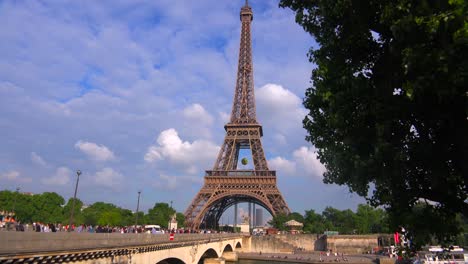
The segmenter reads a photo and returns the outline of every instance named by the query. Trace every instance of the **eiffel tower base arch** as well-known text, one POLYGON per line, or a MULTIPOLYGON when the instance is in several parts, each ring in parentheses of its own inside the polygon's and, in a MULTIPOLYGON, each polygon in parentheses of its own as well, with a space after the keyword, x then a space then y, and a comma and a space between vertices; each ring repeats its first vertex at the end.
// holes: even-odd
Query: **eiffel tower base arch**
MULTIPOLYGON (((276 180, 275 171, 269 171, 271 176, 247 176, 248 171, 231 171, 235 175, 243 174, 246 176, 236 176, 232 177, 226 176, 205 176, 205 183, 185 213, 186 219, 186 225, 192 229, 218 229, 221 216, 228 208, 237 203, 246 202, 250 202, 265 208, 273 217, 280 213, 289 214, 290 211, 285 201, 276 186, 276 180)), ((210 174, 211 170, 206 173, 210 174)))

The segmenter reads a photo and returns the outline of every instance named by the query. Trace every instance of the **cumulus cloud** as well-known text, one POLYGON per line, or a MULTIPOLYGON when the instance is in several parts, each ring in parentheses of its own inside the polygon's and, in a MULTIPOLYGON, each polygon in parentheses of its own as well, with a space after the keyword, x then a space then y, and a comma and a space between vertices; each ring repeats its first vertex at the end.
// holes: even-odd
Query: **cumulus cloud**
POLYGON ((289 90, 278 84, 267 84, 256 90, 256 95, 259 114, 261 117, 261 121, 266 123, 272 126, 279 131, 285 132, 293 128, 297 128, 302 121, 307 112, 302 106, 301 99, 289 90))
POLYGON ((188 119, 192 120, 192 121, 201 123, 207 125, 211 125, 213 122, 213 117, 204 109, 202 105, 196 103, 186 107, 183 111, 183 115, 188 119))
POLYGON ((21 173, 15 170, 11 170, 13 171, 9 171, 2 174, 0 174, 0 179, 19 183, 28 183, 32 182, 32 178, 28 177, 21 177, 20 174, 21 173))
POLYGON ((90 158, 96 161, 105 161, 114 160, 115 156, 113 152, 103 145, 96 145, 98 144, 92 142, 82 141, 80 140, 75 144, 75 148, 79 149, 81 151, 85 154, 90 158))
POLYGON ((68 184, 70 181, 71 176, 72 172, 69 168, 65 167, 59 167, 52 176, 41 179, 41 182, 46 185, 53 185, 62 186, 68 184))
POLYGON ((294 151, 293 155, 296 161, 299 164, 304 168, 306 173, 314 177, 321 178, 323 174, 326 170, 324 166, 318 159, 317 154, 313 148, 303 146, 298 149, 294 151))
POLYGON ((17 171, 13 171, 15 170, 7 172, 6 173, 0 174, 0 178, 2 179, 9 180, 15 180, 19 178, 20 173, 17 171))
POLYGON ((157 180, 153 180, 151 185, 156 188, 160 190, 166 191, 170 190, 170 191, 179 189, 183 186, 186 186, 194 184, 199 185, 203 184, 203 180, 201 177, 193 176, 177 176, 164 174, 160 174, 157 180))
MULTIPOLYGON (((191 175, 201 181, 200 172, 212 166, 219 148, 213 142, 220 144, 224 135, 219 122, 228 123, 236 79, 240 26, 238 11, 243 4, 236 1, 132 1, 124 0, 109 4, 102 1, 77 2, 3 1, 0 10, 1 57, 0 64, 0 121, 2 129, 11 132, 3 135, 0 151, 1 161, 22 174, 0 174, 2 181, 26 181, 23 175, 32 175, 34 183, 20 185, 34 192, 51 189, 41 183, 45 171, 50 170, 46 176, 68 173, 56 171, 52 164, 66 164, 90 173, 83 175, 89 184, 101 189, 91 177, 105 178, 126 174, 138 175, 143 181, 154 178, 154 167, 169 177, 186 180, 179 175, 191 175), (161 131, 173 127, 180 135, 154 135, 151 131, 161 131), (75 155, 82 153, 90 160, 102 162, 97 164, 77 159, 75 155), (108 165, 101 163, 118 159, 122 162, 112 163, 112 169, 100 170, 108 165), (145 161, 153 163, 149 166, 139 166, 146 149, 145 161), (149 143, 154 136, 161 137, 161 142, 149 143), (25 149, 36 150, 35 154, 24 155, 25 149), (169 137, 179 140, 169 143, 164 139, 169 137), (31 162, 40 166, 28 168, 31 162), (208 6, 213 12, 203 12, 208 6), (119 12, 131 9, 138 12, 119 12), (212 129, 215 120, 217 130, 212 129)), ((295 163, 296 171, 302 169, 292 156, 293 151, 303 145, 302 110, 300 96, 308 85, 312 65, 307 60, 305 54, 314 40, 296 24, 290 11, 278 8, 274 1, 255 1, 253 5, 255 16, 252 28, 255 80, 257 84, 276 83, 259 87, 256 91, 257 114, 266 134, 263 140, 266 157, 276 155, 295 163)), ((113 202, 120 205, 132 199, 133 193, 114 196, 113 202)), ((98 200, 109 199, 91 187, 83 190, 98 200)), ((184 201, 192 199, 188 183, 180 187, 184 201)), ((291 164, 274 158, 279 170, 291 169, 291 164)), ((285 195, 300 192, 295 189, 282 189, 285 195)), ((58 183, 68 177, 64 176, 49 180, 58 183)), ((75 179, 74 172, 69 172, 71 181, 75 179)), ((157 195, 153 199, 170 199, 157 195)), ((172 185, 168 177, 165 185, 172 185)))
POLYGON ((119 190, 123 181, 124 177, 122 174, 109 167, 107 167, 95 173, 94 178, 94 180, 95 184, 101 186, 109 188, 116 190, 119 190))
POLYGON ((41 156, 34 152, 31 152, 31 158, 32 162, 43 167, 47 167, 48 166, 44 159, 41 156))
POLYGON ((152 163, 160 161, 167 161, 171 163, 184 166, 187 172, 192 174, 198 172, 193 166, 199 165, 203 166, 207 164, 207 162, 214 162, 216 155, 220 148, 210 141, 202 140, 196 140, 192 142, 184 141, 179 137, 178 132, 173 128, 162 131, 157 139, 157 144, 149 147, 144 157, 145 161, 152 163))
POLYGON ((287 159, 281 157, 277 157, 272 159, 268 162, 271 169, 276 170, 280 173, 282 174, 291 175, 296 171, 296 166, 295 162, 287 160, 287 159))
POLYGON ((275 134, 273 138, 277 144, 282 145, 287 145, 287 140, 286 136, 280 133, 276 133, 278 134, 275 134))
POLYGON ((154 182, 154 186, 161 189, 165 189, 172 190, 176 189, 177 185, 177 177, 161 174, 160 176, 159 174, 159 179, 155 184, 154 182))
POLYGON ((230 113, 223 112, 219 112, 219 117, 221 121, 225 124, 229 122, 230 120, 230 113))
POLYGON ((292 161, 282 157, 276 157, 268 161, 271 168, 278 171, 282 174, 289 176, 297 176, 294 174, 304 175, 308 177, 316 178, 321 179, 323 176, 323 174, 326 170, 323 164, 320 163, 315 152, 314 148, 303 146, 293 151, 292 156, 292 161))

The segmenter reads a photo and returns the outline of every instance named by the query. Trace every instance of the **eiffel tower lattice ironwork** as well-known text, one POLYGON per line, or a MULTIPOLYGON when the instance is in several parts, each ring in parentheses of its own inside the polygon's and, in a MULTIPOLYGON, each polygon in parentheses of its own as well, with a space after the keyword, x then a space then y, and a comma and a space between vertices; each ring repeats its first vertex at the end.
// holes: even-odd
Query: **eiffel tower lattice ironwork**
POLYGON ((212 170, 207 170, 204 179, 204 184, 202 188, 185 211, 186 226, 193 229, 206 228, 217 228, 221 216, 229 207, 240 202, 251 202, 261 206, 274 216, 280 213, 291 213, 277 186, 276 171, 269 170, 261 142, 263 134, 262 127, 257 121, 255 103, 253 73, 251 35, 250 27, 253 16, 252 10, 247 1, 241 9, 240 18, 242 24, 239 53, 237 77, 235 92, 230 120, 225 126, 226 133, 224 141, 212 170), (240 149, 251 149, 254 170, 239 170, 237 167, 240 149))

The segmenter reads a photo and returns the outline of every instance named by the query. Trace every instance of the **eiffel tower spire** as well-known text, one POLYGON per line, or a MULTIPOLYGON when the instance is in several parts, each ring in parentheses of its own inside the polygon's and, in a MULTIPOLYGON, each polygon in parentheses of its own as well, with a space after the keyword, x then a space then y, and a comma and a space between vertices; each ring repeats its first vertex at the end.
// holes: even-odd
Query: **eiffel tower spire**
POLYGON ((240 12, 240 20, 242 25, 240 41, 237 77, 230 121, 225 126, 226 133, 224 141, 212 170, 206 172, 204 185, 185 212, 186 226, 194 229, 203 228, 216 228, 220 218, 227 208, 240 202, 247 202, 260 205, 274 216, 279 213, 290 213, 289 209, 276 185, 276 171, 269 170, 261 141, 263 135, 262 126, 257 122, 255 104, 251 36, 251 23, 253 19, 252 9, 246 0, 240 12), (239 170, 237 167, 240 149, 251 149, 254 170, 239 170))
POLYGON ((244 123, 257 123, 256 118, 256 114, 254 90, 253 68, 252 57, 251 32, 251 23, 253 19, 253 13, 251 8, 246 0, 245 6, 242 7, 240 13, 240 19, 242 23, 237 74, 237 78, 230 122, 239 124, 244 123))

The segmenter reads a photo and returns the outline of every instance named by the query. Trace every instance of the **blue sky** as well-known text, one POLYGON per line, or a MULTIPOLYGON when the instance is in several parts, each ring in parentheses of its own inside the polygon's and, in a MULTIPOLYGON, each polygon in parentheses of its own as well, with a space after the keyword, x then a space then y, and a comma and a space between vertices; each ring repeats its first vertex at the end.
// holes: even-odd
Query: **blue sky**
MULTIPOLYGON (((240 29, 239 11, 244 1, 184 0, 54 1, 0 1, 0 88, 0 189, 14 190, 18 186, 22 191, 37 193, 53 190, 67 199, 73 196, 77 168, 83 171, 77 196, 87 204, 102 201, 135 210, 138 189, 142 191, 140 206, 145 211, 157 202, 172 202, 175 208, 182 213, 202 186, 204 171, 212 168, 224 136, 224 124, 228 121, 234 92, 240 29)), ((305 56, 315 41, 294 22, 294 15, 290 10, 280 9, 277 1, 251 0, 255 18, 252 25, 254 72, 258 121, 263 125, 263 145, 271 169, 277 170, 279 188, 292 210, 302 213, 310 208, 320 212, 327 206, 354 210, 363 199, 349 193, 347 187, 323 184, 321 174, 325 170, 315 156, 314 147, 303 139, 307 133, 302 127, 302 120, 306 112, 301 103, 306 88, 310 86, 310 74, 313 66, 305 56)))

